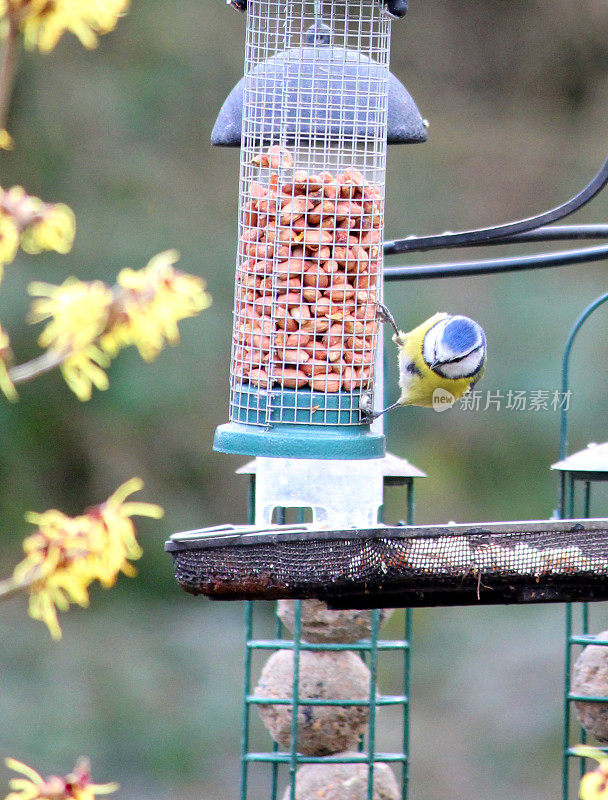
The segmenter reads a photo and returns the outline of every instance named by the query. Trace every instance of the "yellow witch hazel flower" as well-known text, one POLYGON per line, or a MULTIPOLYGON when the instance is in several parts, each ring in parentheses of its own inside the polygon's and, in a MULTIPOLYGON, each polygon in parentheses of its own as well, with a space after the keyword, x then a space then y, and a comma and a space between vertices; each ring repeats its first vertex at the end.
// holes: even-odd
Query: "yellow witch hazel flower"
POLYGON ((25 586, 30 595, 29 604, 29 616, 45 623, 54 639, 61 639, 61 631, 55 609, 67 610, 72 602, 84 607, 88 605, 88 586, 93 579, 91 557, 88 545, 88 527, 80 524, 78 518, 72 519, 53 509, 41 514, 31 513, 27 515, 28 521, 38 526, 38 530, 24 540, 23 547, 26 557, 13 571, 13 581, 16 586, 25 586))
POLYGON ((11 217, 21 234, 20 244, 24 251, 33 254, 51 250, 64 254, 71 250, 75 234, 75 220, 73 212, 67 205, 60 203, 46 203, 37 197, 27 194, 21 186, 15 186, 0 193, 0 209, 11 217))
POLYGON ((28 287, 29 294, 40 299, 33 300, 28 320, 33 324, 50 319, 39 337, 39 344, 43 347, 50 347, 59 352, 81 350, 96 340, 105 328, 113 299, 112 291, 101 281, 86 282, 70 277, 59 286, 40 282, 31 282, 28 287))
POLYGON ((104 370, 110 366, 110 358, 96 346, 92 344, 66 358, 60 365, 60 369, 68 386, 82 402, 91 399, 93 386, 102 391, 107 389, 109 385, 109 380, 104 370))
POLYGON ((44 251, 54 251, 61 254, 66 254, 72 249, 75 231, 75 223, 73 211, 66 204, 46 204, 38 219, 28 226, 23 233, 21 239, 21 246, 24 251, 31 254, 38 254, 44 251))
POLYGON ((116 321, 101 340, 101 347, 112 356, 123 346, 136 345, 143 359, 150 362, 157 356, 167 342, 173 345, 179 342, 178 321, 194 316, 211 305, 211 297, 206 291, 206 285, 202 278, 184 273, 173 268, 179 257, 177 250, 168 250, 153 257, 145 267, 139 270, 124 269, 118 274, 115 306, 117 310, 116 321))
POLYGON ((20 238, 20 234, 16 224, 12 217, 0 210, 0 280, 1 280, 4 266, 11 263, 14 259, 18 249, 20 238))
POLYGON ((593 758, 599 762, 595 770, 588 772, 582 777, 579 790, 581 800, 608 800, 608 755, 600 749, 584 745, 580 745, 573 748, 573 753, 578 756, 585 758, 593 758))
POLYGON ((8 132, 5 128, 0 128, 0 149, 7 150, 12 150, 14 147, 14 141, 8 132))
POLYGON ((104 390, 109 384, 104 370, 122 347, 135 345, 144 359, 151 362, 167 343, 179 343, 178 321, 194 316, 210 305, 211 299, 201 278, 184 273, 173 268, 179 254, 171 249, 152 258, 146 267, 140 270, 124 269, 119 273, 116 285, 111 289, 101 281, 84 282, 71 277, 58 287, 38 281, 31 283, 27 290, 35 297, 28 319, 32 323, 48 321, 38 340, 41 346, 49 349, 51 357, 56 356, 67 384, 81 400, 89 400, 93 386, 104 390))
POLYGON ((120 17, 126 14, 129 6, 129 0, 3 0, 0 4, 0 16, 5 17, 9 14, 17 21, 19 30, 23 34, 25 46, 31 49, 37 47, 43 52, 51 52, 65 31, 73 32, 87 49, 92 49, 97 45, 98 35, 105 34, 114 29, 120 17))
POLYGON ((0 391, 12 402, 18 401, 18 396, 8 371, 10 362, 12 361, 12 353, 8 335, 0 328, 0 391))
POLYGON ((102 390, 108 388, 108 380, 104 370, 109 366, 110 360, 99 348, 96 343, 106 326, 113 300, 112 291, 102 281, 85 282, 69 277, 62 285, 56 286, 40 282, 32 282, 28 288, 29 293, 39 299, 33 301, 28 320, 33 323, 49 320, 38 339, 40 346, 53 349, 58 355, 66 355, 60 366, 63 375, 70 389, 82 400, 90 399, 93 385, 102 390))
POLYGON ((129 576, 136 574, 130 561, 140 558, 142 553, 131 517, 135 515, 160 518, 164 511, 157 505, 140 502, 124 502, 128 496, 144 487, 141 479, 133 478, 117 489, 106 502, 87 510, 83 515, 72 518, 55 509, 40 513, 29 512, 25 518, 37 527, 36 531, 25 539, 23 545, 25 557, 13 570, 12 589, 22 588, 29 593, 29 613, 32 618, 44 622, 55 640, 62 638, 56 610, 67 610, 71 602, 86 607, 89 601, 88 587, 96 579, 106 587, 113 586, 120 571, 129 576))
POLYGON ((120 571, 129 576, 134 576, 137 572, 129 560, 136 560, 141 557, 142 551, 137 541, 135 528, 131 519, 132 515, 142 515, 158 519, 163 516, 163 509, 157 505, 141 502, 125 502, 127 497, 143 488, 143 482, 138 478, 133 478, 122 485, 110 496, 106 502, 88 510, 87 518, 98 521, 97 530, 91 532, 91 552, 95 554, 96 577, 106 587, 113 585, 120 571))
POLYGON ((24 777, 10 779, 9 784, 11 791, 4 800, 93 800, 100 795, 105 795, 115 792, 119 787, 118 783, 95 784, 91 780, 90 764, 89 760, 85 758, 78 760, 73 772, 64 777, 52 775, 44 779, 32 768, 12 758, 6 758, 5 763, 8 768, 24 777))

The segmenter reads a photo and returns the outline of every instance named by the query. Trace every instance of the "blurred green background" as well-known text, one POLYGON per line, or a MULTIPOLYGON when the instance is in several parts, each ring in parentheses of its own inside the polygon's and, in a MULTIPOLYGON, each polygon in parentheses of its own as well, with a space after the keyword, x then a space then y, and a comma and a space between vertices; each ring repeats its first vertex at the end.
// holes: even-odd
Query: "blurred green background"
MULTIPOLYGON (((29 304, 25 288, 33 278, 58 283, 68 275, 112 281, 121 266, 140 267, 160 249, 180 248, 182 269, 205 277, 215 302, 207 312, 182 324, 182 345, 164 352, 151 366, 127 350, 110 367, 110 390, 81 405, 54 373, 20 389, 21 403, 0 407, 1 575, 7 575, 21 554, 25 511, 56 507, 70 514, 101 500, 127 478, 139 474, 147 484, 141 498, 160 503, 167 512, 162 523, 143 520, 138 528, 145 553, 136 580, 121 579, 111 592, 93 591, 90 610, 75 609, 63 616, 64 641, 54 644, 43 626, 28 619, 23 598, 4 604, 0 640, 0 753, 24 760, 44 773, 68 771, 79 754, 91 755, 96 780, 120 780, 123 799, 227 800, 237 796, 243 624, 242 604, 215 604, 180 592, 162 544, 172 531, 245 520, 246 484, 232 473, 245 459, 211 452, 214 427, 226 420, 238 181, 237 152, 211 149, 208 136, 223 99, 242 73, 244 20, 217 0, 136 0, 130 13, 92 54, 67 35, 51 55, 22 54, 9 126, 18 148, 3 156, 2 186, 21 185, 46 200, 67 202, 75 211, 79 230, 70 256, 19 256, 1 282, 1 318, 20 362, 37 353, 36 331, 24 322, 29 304)), ((501 222, 557 205, 582 187, 600 166, 608 147, 608 3, 604 0, 413 0, 407 20, 393 26, 392 69, 410 90, 430 125, 428 144, 389 149, 386 236, 429 233, 501 222)), ((416 612, 413 670, 412 799, 501 798, 544 800, 559 793, 563 609, 558 607, 426 610, 416 612)), ((392 414, 388 447, 429 473, 416 489, 416 518, 422 522, 548 517, 556 505, 556 480, 547 467, 558 458, 558 414, 553 411, 430 412, 414 408, 392 414)), ((567 332, 582 309, 606 288, 605 263, 528 274, 391 284, 386 297, 402 328, 412 327, 438 309, 470 314, 484 324, 491 352, 483 390, 557 390, 567 332)), ((589 322, 574 351, 570 450, 606 439, 606 309, 589 322)), ((608 195, 576 215, 576 221, 605 221, 608 195)), ((399 611, 384 631, 398 637, 403 617, 399 611)), ((605 605, 596 608, 597 630, 608 628, 605 605)), ((608 515, 608 497, 603 494, 592 512, 608 515)), ((389 689, 391 670, 381 676, 381 690, 389 689)), ((260 783, 255 795, 263 800, 267 785, 260 783)), ((2 767, 0 793, 9 776, 2 767)), ((411 256, 410 264, 434 258, 411 256)))

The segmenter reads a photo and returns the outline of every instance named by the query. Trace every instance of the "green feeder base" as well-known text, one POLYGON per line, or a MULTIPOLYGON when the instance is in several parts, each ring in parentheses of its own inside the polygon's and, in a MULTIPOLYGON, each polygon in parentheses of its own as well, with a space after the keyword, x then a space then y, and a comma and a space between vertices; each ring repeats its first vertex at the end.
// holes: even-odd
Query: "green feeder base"
POLYGON ((255 456, 347 460, 382 458, 385 454, 385 439, 382 434, 372 433, 369 424, 353 422, 361 417, 357 407, 358 396, 339 392, 330 396, 309 390, 264 390, 247 383, 236 386, 232 398, 232 422, 218 427, 215 434, 214 449, 221 452, 255 456))
POLYGON ((385 438, 382 434, 372 433, 368 425, 348 426, 325 426, 293 424, 285 423, 265 426, 236 423, 228 423, 217 427, 215 435, 213 449, 220 452, 250 456, 344 460, 382 458, 385 454, 385 438))

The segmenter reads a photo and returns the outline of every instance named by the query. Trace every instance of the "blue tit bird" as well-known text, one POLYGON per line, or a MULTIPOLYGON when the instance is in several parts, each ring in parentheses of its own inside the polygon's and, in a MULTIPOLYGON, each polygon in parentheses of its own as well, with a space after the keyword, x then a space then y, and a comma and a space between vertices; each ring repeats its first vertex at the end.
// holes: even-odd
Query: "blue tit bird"
POLYGON ((401 395, 397 402, 382 411, 374 412, 371 406, 371 395, 361 396, 360 407, 367 422, 371 421, 387 411, 399 406, 410 405, 433 407, 437 391, 445 397, 447 392, 456 401, 481 379, 485 368, 487 350, 485 333, 478 323, 465 316, 437 313, 407 334, 398 329, 390 312, 383 304, 377 304, 379 319, 390 324, 396 332, 392 337, 399 350, 399 383, 401 395))
POLYGON ((404 17, 408 10, 408 0, 379 0, 382 11, 385 15, 392 19, 400 19, 404 17))
POLYGON ((242 13, 246 12, 247 8, 247 0, 226 0, 226 4, 235 10, 242 13))

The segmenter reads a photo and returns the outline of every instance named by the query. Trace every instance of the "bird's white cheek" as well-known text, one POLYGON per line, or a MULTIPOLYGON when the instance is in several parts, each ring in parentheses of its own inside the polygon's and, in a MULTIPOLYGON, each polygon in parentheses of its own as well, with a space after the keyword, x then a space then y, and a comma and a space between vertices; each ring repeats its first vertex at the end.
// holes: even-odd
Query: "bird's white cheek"
POLYGON ((464 377, 472 377, 478 370, 483 359, 483 355, 476 351, 460 361, 453 364, 442 364, 441 371, 446 378, 454 380, 462 379, 464 377))

